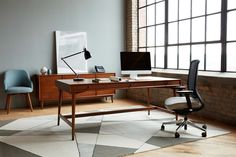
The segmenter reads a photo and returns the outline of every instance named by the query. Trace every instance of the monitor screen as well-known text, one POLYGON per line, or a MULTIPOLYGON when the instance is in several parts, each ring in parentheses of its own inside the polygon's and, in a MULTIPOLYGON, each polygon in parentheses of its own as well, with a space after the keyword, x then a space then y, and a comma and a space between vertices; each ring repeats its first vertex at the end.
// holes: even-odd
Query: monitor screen
POLYGON ((121 73, 124 74, 136 75, 137 76, 139 74, 151 74, 151 65, 150 52, 121 52, 120 56, 121 64, 121 73))

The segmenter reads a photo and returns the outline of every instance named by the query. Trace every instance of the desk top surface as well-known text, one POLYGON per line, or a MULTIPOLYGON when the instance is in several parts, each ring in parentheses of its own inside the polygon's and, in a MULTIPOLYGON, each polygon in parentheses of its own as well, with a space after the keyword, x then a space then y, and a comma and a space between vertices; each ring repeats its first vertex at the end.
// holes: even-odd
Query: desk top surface
POLYGON ((97 84, 111 84, 116 83, 114 84, 121 83, 130 83, 147 82, 160 82, 164 81, 162 82, 180 81, 180 79, 174 78, 158 77, 150 76, 146 76, 148 77, 140 77, 137 79, 122 78, 122 81, 116 81, 102 82, 96 83, 98 82, 93 82, 93 79, 85 79, 82 81, 73 81, 73 79, 60 79, 56 81, 57 83, 62 84, 73 85, 71 86, 76 85, 80 85, 97 84))
POLYGON ((56 85, 58 88, 71 93, 77 93, 86 91, 90 90, 105 89, 121 89, 140 88, 151 88, 170 87, 178 86, 181 84, 181 80, 179 79, 173 78, 157 77, 153 77, 147 76, 149 77, 143 77, 135 80, 127 79, 123 79, 122 81, 116 82, 118 81, 103 82, 101 83, 93 82, 93 79, 85 79, 82 81, 73 81, 73 79, 64 79, 58 80, 56 81, 56 85))

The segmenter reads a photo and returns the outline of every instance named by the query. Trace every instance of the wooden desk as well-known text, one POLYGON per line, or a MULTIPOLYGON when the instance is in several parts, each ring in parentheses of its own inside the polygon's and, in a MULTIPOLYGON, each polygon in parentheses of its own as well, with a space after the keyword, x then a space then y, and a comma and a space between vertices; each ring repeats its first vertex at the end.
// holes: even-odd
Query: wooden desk
POLYGON ((149 111, 154 109, 158 109, 159 107, 150 105, 150 88, 159 88, 168 87, 170 88, 178 86, 182 83, 179 79, 170 78, 158 77, 147 77, 146 79, 138 80, 130 80, 122 82, 114 82, 100 83, 96 83, 92 82, 92 79, 86 79, 83 81, 78 81, 76 82, 71 79, 67 79, 59 80, 56 81, 56 85, 59 91, 58 113, 58 126, 60 123, 60 118, 64 120, 68 125, 72 127, 72 140, 74 140, 75 130, 75 118, 78 117, 82 117, 99 115, 112 114, 118 113, 129 112, 148 110, 149 111), (127 109, 108 111, 99 112, 87 113, 79 114, 75 114, 76 96, 78 94, 87 91, 94 90, 117 89, 131 89, 133 88, 147 88, 147 94, 148 92, 147 99, 147 107, 127 109), (70 115, 62 115, 61 112, 61 107, 63 95, 63 91, 71 94, 72 98, 72 114, 70 115), (70 121, 67 119, 71 118, 72 120, 70 121))
MULTIPOLYGON (((59 95, 57 87, 55 85, 55 81, 59 79, 71 79, 75 77, 75 75, 73 74, 52 74, 48 75, 37 75, 37 96, 40 103, 42 110, 44 107, 44 103, 47 101, 57 101, 58 99, 58 95, 59 95)), ((112 102, 113 100, 113 96, 115 93, 115 91, 113 90, 107 89, 109 90, 91 90, 86 92, 80 93, 78 97, 81 98, 100 97, 111 97, 112 102)), ((108 78, 112 76, 115 76, 115 73, 89 73, 85 74, 80 74, 80 77, 85 78, 108 78)), ((66 93, 64 93, 63 96, 63 100, 71 100, 71 95, 66 93)))

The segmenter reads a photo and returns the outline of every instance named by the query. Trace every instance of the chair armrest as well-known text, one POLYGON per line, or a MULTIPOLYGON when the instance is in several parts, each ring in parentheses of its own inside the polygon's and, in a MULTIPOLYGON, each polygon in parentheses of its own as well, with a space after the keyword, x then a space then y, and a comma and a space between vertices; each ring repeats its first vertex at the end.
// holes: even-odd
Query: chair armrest
MULTIPOLYGON (((174 93, 174 96, 176 96, 176 92, 179 91, 186 89, 186 86, 179 85, 181 86, 177 86, 172 88, 174 93)), ((181 96, 182 96, 180 93, 178 94, 181 96)))
POLYGON ((177 90, 179 90, 177 91, 182 90, 188 88, 185 86, 177 86, 173 88, 177 90))
POLYGON ((177 91, 177 93, 181 94, 179 95, 183 94, 185 96, 187 103, 188 108, 191 113, 193 111, 192 106, 192 104, 190 98, 190 94, 194 92, 191 90, 180 90, 182 91, 177 91))
POLYGON ((30 86, 33 90, 33 83, 30 79, 30 86))
POLYGON ((194 92, 191 90, 181 90, 176 92, 180 94, 188 95, 194 92))
POLYGON ((32 88, 33 90, 33 83, 31 79, 30 78, 29 76, 25 81, 25 85, 28 87, 32 88))
POLYGON ((4 90, 6 91, 8 88, 8 83, 6 79, 4 77, 4 82, 3 80, 4 84, 4 90))

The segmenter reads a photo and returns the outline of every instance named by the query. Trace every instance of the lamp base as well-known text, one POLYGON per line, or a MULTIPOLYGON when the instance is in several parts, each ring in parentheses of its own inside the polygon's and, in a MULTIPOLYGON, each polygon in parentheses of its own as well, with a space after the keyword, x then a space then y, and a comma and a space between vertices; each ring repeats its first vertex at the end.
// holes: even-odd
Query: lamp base
POLYGON ((81 78, 77 77, 78 78, 73 78, 73 81, 83 81, 85 79, 81 78))

